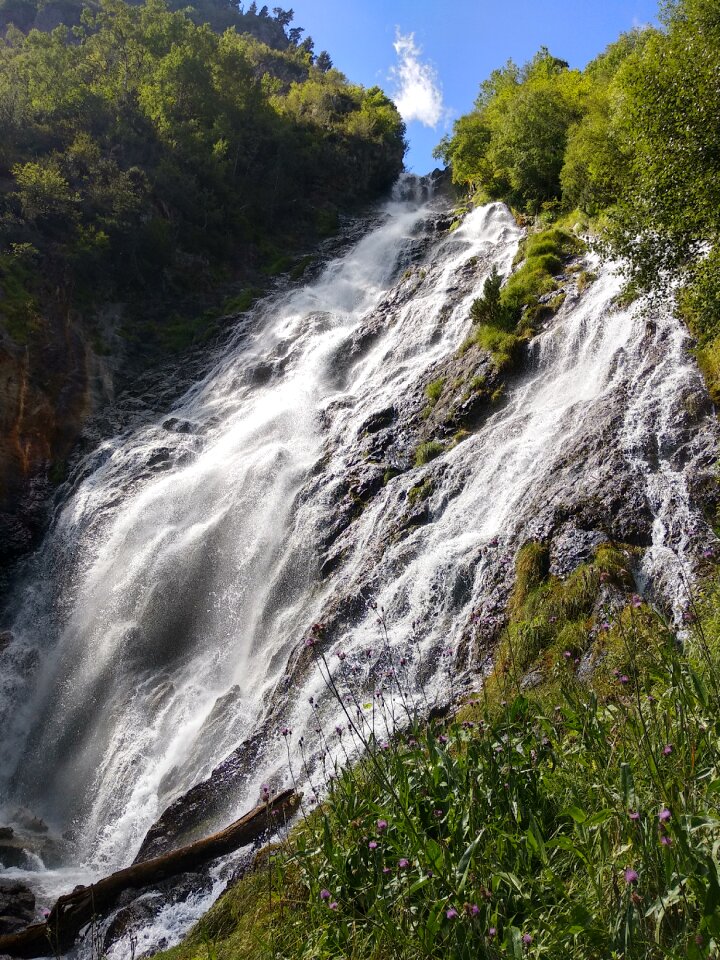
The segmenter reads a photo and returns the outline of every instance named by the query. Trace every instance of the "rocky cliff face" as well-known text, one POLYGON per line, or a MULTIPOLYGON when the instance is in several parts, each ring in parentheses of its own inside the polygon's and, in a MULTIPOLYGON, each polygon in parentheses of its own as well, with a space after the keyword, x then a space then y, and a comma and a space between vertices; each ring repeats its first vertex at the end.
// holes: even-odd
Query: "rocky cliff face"
POLYGON ((0 341, 0 571, 8 566, 31 546, 42 529, 46 514, 48 498, 54 485, 62 476, 63 463, 69 455, 87 417, 97 405, 102 360, 96 356, 82 328, 67 318, 46 323, 25 345, 16 344, 6 335, 0 341))

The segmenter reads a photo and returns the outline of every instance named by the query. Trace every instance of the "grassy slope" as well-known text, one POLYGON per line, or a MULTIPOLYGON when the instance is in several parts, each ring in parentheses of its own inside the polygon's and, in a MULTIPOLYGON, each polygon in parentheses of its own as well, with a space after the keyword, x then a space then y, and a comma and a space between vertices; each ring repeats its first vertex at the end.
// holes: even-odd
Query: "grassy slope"
POLYGON ((633 551, 620 547, 601 547, 593 560, 562 581, 547 575, 543 545, 530 544, 519 554, 516 588, 495 669, 480 695, 446 726, 416 727, 384 748, 359 721, 355 732, 368 746, 366 759, 334 780, 328 799, 259 864, 257 871, 233 887, 181 945, 163 956, 177 960, 196 958, 457 957, 647 958, 716 956, 720 930, 717 797, 720 790, 720 633, 716 586, 687 608, 688 634, 683 647, 665 622, 632 593, 633 551))

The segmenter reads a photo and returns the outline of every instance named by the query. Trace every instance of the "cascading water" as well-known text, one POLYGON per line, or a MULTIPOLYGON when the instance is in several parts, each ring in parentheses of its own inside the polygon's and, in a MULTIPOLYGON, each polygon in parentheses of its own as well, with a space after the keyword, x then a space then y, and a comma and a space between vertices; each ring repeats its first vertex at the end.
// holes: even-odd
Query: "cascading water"
MULTIPOLYGON (((404 436, 402 404, 419 398, 438 363, 455 353, 469 330, 468 309, 493 265, 508 273, 523 232, 500 203, 475 210, 451 233, 435 231, 446 202, 418 197, 407 181, 365 236, 305 287, 268 299, 239 330, 207 377, 154 423, 105 442, 80 467, 77 481, 10 606, 13 642, 0 656, 0 796, 8 811, 22 804, 66 834, 73 879, 88 879, 130 862, 148 829, 170 801, 200 781, 245 740, 256 734, 254 764, 235 785, 227 817, 255 802, 262 781, 289 779, 279 723, 312 740, 316 719, 310 696, 328 725, 340 714, 301 643, 314 621, 331 622, 326 656, 341 650, 373 688, 380 666, 364 651, 378 647, 377 608, 382 607, 390 648, 408 652, 409 683, 422 676, 427 696, 441 696, 450 664, 481 664, 479 637, 498 623, 514 550, 525 539, 565 527, 589 536, 586 504, 613 495, 616 516, 640 503, 650 533, 640 576, 659 601, 682 607, 682 573, 691 577, 699 545, 711 536, 693 498, 693 484, 710 470, 716 453, 715 432, 682 327, 668 312, 648 320, 640 304, 623 310, 612 305, 623 283, 611 266, 594 265, 600 276, 581 296, 573 287, 558 315, 531 344, 529 364, 510 384, 504 400, 477 431, 429 464, 386 477, 342 524, 337 519, 345 478, 374 459, 367 445, 368 423, 393 419, 395 449, 413 440, 404 436), (422 522, 406 523, 409 490, 428 479, 422 522)), ((68 873, 45 874, 45 890, 68 886, 68 873)))

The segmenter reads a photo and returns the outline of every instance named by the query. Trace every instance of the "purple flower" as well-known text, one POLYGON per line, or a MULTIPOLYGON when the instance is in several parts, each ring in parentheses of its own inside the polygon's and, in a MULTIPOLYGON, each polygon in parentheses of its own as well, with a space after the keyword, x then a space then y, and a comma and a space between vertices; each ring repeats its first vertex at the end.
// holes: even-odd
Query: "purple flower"
POLYGON ((631 868, 627 868, 624 873, 625 881, 627 885, 636 884, 638 880, 638 874, 635 870, 631 868))
POLYGON ((664 835, 660 837, 660 843, 663 845, 668 847, 672 845, 672 841, 670 837, 666 835, 664 835))
POLYGON ((444 735, 440 735, 438 739, 440 743, 444 745, 448 743, 448 737, 444 735))
POLYGON ((630 811, 629 815, 629 819, 634 822, 636 822, 640 820, 640 812, 630 811))
POLYGON ((387 829, 388 823, 382 819, 377 821, 377 829, 380 834, 387 829))
POLYGON ((290 728, 284 727, 281 732, 282 736, 286 738, 292 734, 292 730, 290 728))
POLYGON ((604 631, 608 632, 611 628, 611 627, 610 623, 608 621, 604 621, 600 624, 600 628, 604 631))
POLYGON ((409 862, 407 859, 403 858, 398 861, 398 868, 403 869, 407 868, 409 866, 409 862))
POLYGON ((570 659, 572 658, 572 654, 569 650, 565 650, 563 655, 566 659, 570 659))
POLYGON ((480 907, 476 904, 472 904, 470 907, 470 914, 473 916, 478 916, 480 912, 480 907))
POLYGON ((525 946, 529 946, 532 942, 533 938, 532 937, 529 933, 527 933, 522 936, 522 941, 525 946))
POLYGON ((316 641, 314 637, 308 637, 305 641, 305 646, 308 647, 312 647, 315 645, 316 641))
POLYGON ((333 902, 328 905, 330 910, 337 910, 338 908, 338 904, 337 902, 333 902))
POLYGON ((673 752, 673 745, 671 744, 666 744, 663 749, 663 752, 662 750, 664 756, 668 756, 672 754, 673 752))
POLYGON ((378 846, 377 842, 373 840, 371 840, 368 845, 370 850, 376 850, 378 846))
POLYGON ((320 896, 321 900, 326 901, 330 899, 331 895, 330 891, 326 889, 322 889, 320 893, 320 896))
POLYGON ((388 874, 392 872, 390 868, 388 867, 384 867, 382 871, 384 875, 385 874, 388 874))
POLYGON ((446 911, 446 915, 447 919, 451 920, 457 918, 458 914, 457 910, 451 907, 446 911))
POLYGON ((669 821, 671 818, 671 812, 666 808, 662 808, 657 818, 663 823, 669 821))
POLYGON ((632 607, 637 609, 641 607, 643 602, 641 597, 636 594, 634 594, 631 599, 631 603, 632 607))
POLYGON ((439 819, 440 818, 442 818, 443 814, 443 810, 436 809, 434 812, 434 816, 439 819))
POLYGON ((624 685, 628 683, 629 683, 629 677, 626 675, 621 675, 619 678, 619 682, 624 685))
POLYGON ((488 936, 489 938, 493 938, 497 935, 497 931, 495 927, 490 927, 488 931, 488 936))
POLYGON ((706 548, 702 553, 703 558, 708 559, 713 559, 715 555, 715 551, 710 548, 706 548))

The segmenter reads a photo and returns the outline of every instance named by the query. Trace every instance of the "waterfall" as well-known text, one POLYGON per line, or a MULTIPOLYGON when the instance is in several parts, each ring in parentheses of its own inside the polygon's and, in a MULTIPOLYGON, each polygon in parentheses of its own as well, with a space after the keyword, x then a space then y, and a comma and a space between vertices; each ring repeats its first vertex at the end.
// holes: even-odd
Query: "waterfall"
MULTIPOLYGON (((203 779, 251 735, 256 737, 255 761, 235 788, 227 817, 255 802, 262 782, 287 783, 288 771, 280 724, 313 741, 317 712, 332 725, 337 711, 302 643, 313 622, 329 623, 328 662, 339 652, 363 669, 370 690, 382 669, 377 610, 382 609, 389 647, 407 660, 411 682, 422 680, 427 698, 442 698, 450 676, 484 667, 479 637, 501 617, 515 551, 524 540, 560 531, 566 539, 596 536, 587 504, 611 502, 621 531, 642 514, 648 545, 638 575, 657 602, 683 609, 683 576, 692 577, 697 553, 712 535, 692 492, 712 468, 717 447, 714 424, 683 328, 669 311, 615 304, 623 280, 612 265, 592 264, 599 278, 580 294, 569 277, 567 300, 530 346, 528 360, 480 428, 427 465, 389 471, 347 520, 347 479, 375 465, 370 424, 394 418, 392 441, 399 450, 404 442, 403 404, 424 404, 423 391, 437 365, 456 352, 470 330, 469 307, 493 266, 508 274, 523 233, 501 203, 475 209, 448 233, 447 201, 431 196, 427 183, 406 180, 356 243, 304 286, 267 297, 237 329, 204 379, 154 421, 107 440, 84 461, 51 529, 18 585, 6 617, 14 640, 0 655, 0 806, 27 807, 68 838, 68 859, 83 882, 131 861, 148 829, 171 801, 203 779), (422 522, 406 523, 409 490, 428 479, 422 522)), ((68 885, 62 869, 52 883, 68 885)))

